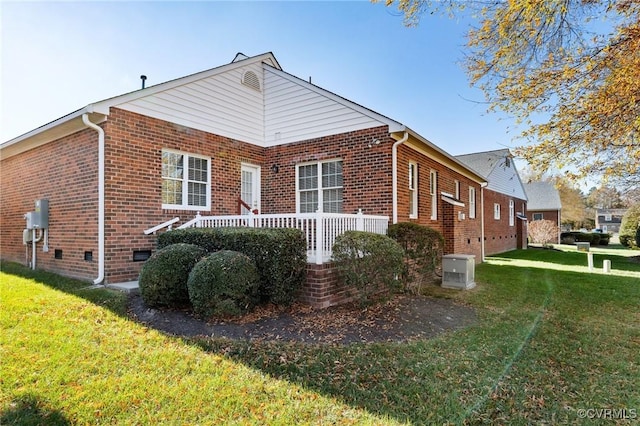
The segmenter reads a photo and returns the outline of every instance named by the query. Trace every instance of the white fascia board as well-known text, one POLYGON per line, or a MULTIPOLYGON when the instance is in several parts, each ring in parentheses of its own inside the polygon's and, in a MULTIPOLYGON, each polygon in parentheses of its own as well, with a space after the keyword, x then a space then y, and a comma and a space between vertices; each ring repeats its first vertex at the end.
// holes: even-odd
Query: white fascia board
POLYGON ((412 137, 438 153, 443 157, 447 159, 451 163, 447 166, 454 166, 454 170, 458 172, 485 187, 488 182, 487 178, 482 175, 451 155, 416 132, 408 128, 407 130, 412 137))
POLYGON ((106 120, 106 115, 93 112, 92 104, 87 106, 74 112, 24 134, 5 142, 0 145, 0 157, 4 159, 37 147, 77 132, 86 128, 82 120, 82 115, 86 113, 89 114, 90 120, 94 123, 98 124, 106 120))
POLYGON ((327 90, 306 81, 293 75, 276 68, 271 67, 271 70, 280 77, 285 79, 293 83, 304 87, 309 90, 334 101, 346 107, 354 110, 379 122, 388 126, 390 133, 400 132, 404 132, 406 128, 403 124, 389 118, 385 116, 347 99, 327 90))

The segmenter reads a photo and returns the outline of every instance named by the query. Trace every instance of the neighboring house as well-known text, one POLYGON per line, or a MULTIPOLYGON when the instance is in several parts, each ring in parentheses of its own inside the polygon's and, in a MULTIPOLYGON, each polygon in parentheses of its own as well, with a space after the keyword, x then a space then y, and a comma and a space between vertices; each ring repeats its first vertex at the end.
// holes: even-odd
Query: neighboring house
POLYGON ((601 230, 605 233, 615 234, 619 233, 620 228, 623 217, 627 210, 628 209, 596 209, 595 220, 595 228, 601 230))
MULTIPOLYGON (((368 215, 382 215, 385 222, 413 221, 443 232, 446 253, 474 254, 478 262, 482 261, 481 193, 486 178, 404 125, 285 72, 271 52, 251 57, 240 54, 229 64, 88 105, 61 118, 0 145, 2 190, 0 194, 0 252, 4 259, 22 262, 37 261, 37 267, 106 285, 136 280, 143 262, 156 247, 155 231, 165 231, 170 224, 179 227, 198 215, 209 216, 248 214, 248 209, 264 214, 302 215, 319 211, 349 214, 361 211, 368 215), (49 224, 46 232, 34 232, 39 239, 30 252, 23 243, 24 216, 40 198, 48 200, 49 224)), ((329 265, 320 260, 309 265, 306 301, 323 307, 337 302, 330 294, 335 281, 329 265)), ((488 242, 494 237, 485 233, 488 242)))
POLYGON ((527 198, 512 155, 508 149, 501 149, 486 152, 482 152, 456 156, 455 157, 486 178, 489 184, 482 189, 481 197, 484 208, 484 228, 483 232, 485 255, 489 255, 527 247, 527 229, 526 224, 527 198))
POLYGON ((527 217, 529 221, 542 220, 549 220, 554 222, 559 227, 558 242, 560 241, 561 219, 561 212, 562 206, 559 192, 552 182, 540 181, 526 183, 524 186, 528 199, 528 204, 527 217))

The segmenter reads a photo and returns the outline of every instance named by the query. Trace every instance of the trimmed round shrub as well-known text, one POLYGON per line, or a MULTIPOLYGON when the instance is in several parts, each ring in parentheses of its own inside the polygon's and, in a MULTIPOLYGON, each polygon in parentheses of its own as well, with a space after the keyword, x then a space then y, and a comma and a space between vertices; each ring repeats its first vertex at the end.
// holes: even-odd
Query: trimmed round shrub
POLYGON ((197 245, 180 243, 169 245, 156 252, 146 261, 141 270, 139 278, 139 288, 141 296, 147 305, 154 307, 164 306, 171 307, 181 306, 189 303, 189 295, 187 285, 187 281, 191 270, 202 257, 206 255, 206 251, 197 245))
POLYGON ((281 305, 289 305, 293 302, 298 291, 305 282, 307 262, 307 245, 304 233, 299 229, 275 228, 221 227, 223 228, 193 228, 176 230, 160 234, 158 238, 158 246, 162 247, 175 243, 189 243, 199 245, 212 254, 220 250, 231 250, 240 252, 245 254, 255 262, 260 276, 260 296, 262 300, 281 305))
POLYGON ((260 282, 260 278, 254 261, 247 256, 239 252, 227 250, 221 250, 206 257, 196 264, 189 275, 187 284, 189 297, 195 313, 204 318, 215 316, 228 316, 239 315, 253 308, 257 302, 260 282))
POLYGON ((356 290, 361 302, 365 304, 371 302, 374 295, 389 293, 400 288, 400 282, 399 278, 403 271, 403 249, 397 242, 388 236, 362 231, 348 231, 336 237, 333 247, 333 259, 336 263, 337 273, 347 287, 356 290))

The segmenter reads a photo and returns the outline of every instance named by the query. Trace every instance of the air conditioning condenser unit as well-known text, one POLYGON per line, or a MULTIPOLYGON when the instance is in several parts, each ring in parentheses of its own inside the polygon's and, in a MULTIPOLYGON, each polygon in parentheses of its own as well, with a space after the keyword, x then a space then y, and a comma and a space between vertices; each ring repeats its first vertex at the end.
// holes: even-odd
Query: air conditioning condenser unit
POLYGON ((442 279, 442 287, 446 288, 461 289, 470 289, 475 287, 475 255, 453 254, 444 255, 442 261, 442 268, 443 272, 442 279))

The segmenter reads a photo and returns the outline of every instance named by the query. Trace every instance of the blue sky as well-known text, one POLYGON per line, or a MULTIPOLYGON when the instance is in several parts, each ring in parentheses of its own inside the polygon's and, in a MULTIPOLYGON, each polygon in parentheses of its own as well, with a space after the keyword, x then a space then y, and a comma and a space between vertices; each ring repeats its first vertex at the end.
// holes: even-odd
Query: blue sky
POLYGON ((239 51, 250 56, 272 51, 285 71, 304 79, 311 77, 313 83, 406 125, 453 155, 497 149, 516 145, 514 123, 497 114, 486 114, 483 94, 470 86, 462 66, 466 31, 470 21, 434 15, 425 16, 417 28, 407 28, 395 9, 366 1, 336 2, 1 2, 1 80, 0 143, 8 140, 93 102, 138 89, 141 74, 148 75, 147 86, 229 63, 239 51))

